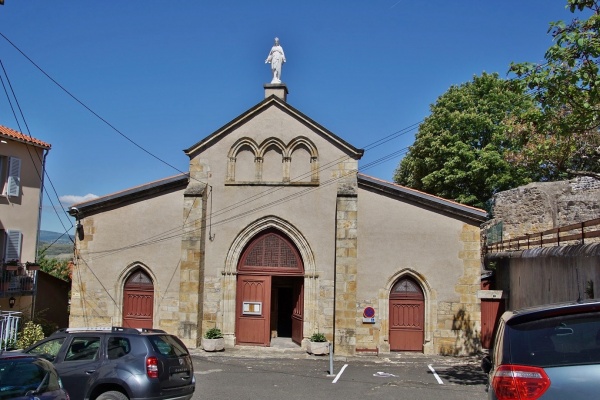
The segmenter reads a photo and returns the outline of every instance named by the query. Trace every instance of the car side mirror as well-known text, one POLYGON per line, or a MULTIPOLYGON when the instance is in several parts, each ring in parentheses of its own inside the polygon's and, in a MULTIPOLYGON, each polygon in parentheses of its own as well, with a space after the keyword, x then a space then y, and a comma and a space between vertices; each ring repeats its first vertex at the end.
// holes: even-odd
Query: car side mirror
POLYGON ((489 374, 492 368, 492 364, 490 356, 486 356, 482 359, 481 364, 481 368, 485 374, 489 374))

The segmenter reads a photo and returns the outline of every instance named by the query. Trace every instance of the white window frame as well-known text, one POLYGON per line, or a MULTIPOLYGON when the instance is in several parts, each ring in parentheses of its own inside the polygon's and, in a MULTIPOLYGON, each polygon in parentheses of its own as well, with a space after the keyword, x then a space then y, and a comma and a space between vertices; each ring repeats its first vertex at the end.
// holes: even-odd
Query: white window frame
POLYGON ((0 155, 0 189, 2 190, 1 195, 3 196, 18 197, 21 192, 21 180, 20 176, 21 170, 21 159, 17 157, 4 156, 0 155))
POLYGON ((22 235, 21 231, 15 230, 4 230, 3 251, 2 255, 4 262, 12 261, 14 260, 21 261, 22 239, 22 235))
POLYGON ((7 196, 18 197, 20 193, 21 182, 20 182, 21 160, 16 157, 9 157, 8 162, 7 192, 7 196))

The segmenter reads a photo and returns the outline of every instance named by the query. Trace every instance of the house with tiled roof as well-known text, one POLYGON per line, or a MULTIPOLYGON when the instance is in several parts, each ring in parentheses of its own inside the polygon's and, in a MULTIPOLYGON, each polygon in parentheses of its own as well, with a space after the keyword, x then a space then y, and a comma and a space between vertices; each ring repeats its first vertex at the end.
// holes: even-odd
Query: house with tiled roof
POLYGON ((0 282, 0 308, 4 311, 30 310, 33 295, 35 271, 27 271, 27 264, 36 262, 36 249, 38 237, 43 187, 43 178, 46 156, 51 148, 50 144, 0 124, 0 263, 1 267, 0 282))
POLYGON ((189 159, 188 172, 76 204, 70 211, 79 226, 73 275, 70 321, 71 327, 120 325, 138 328, 158 328, 177 334, 190 348, 200 347, 202 334, 215 326, 223 332, 226 346, 270 346, 281 341, 306 349, 313 333, 323 333, 333 344, 337 355, 410 351, 432 354, 466 354, 479 350, 480 312, 480 224, 486 220, 487 212, 358 173, 358 164, 363 152, 289 104, 286 84, 265 84, 264 100, 184 150, 189 159))

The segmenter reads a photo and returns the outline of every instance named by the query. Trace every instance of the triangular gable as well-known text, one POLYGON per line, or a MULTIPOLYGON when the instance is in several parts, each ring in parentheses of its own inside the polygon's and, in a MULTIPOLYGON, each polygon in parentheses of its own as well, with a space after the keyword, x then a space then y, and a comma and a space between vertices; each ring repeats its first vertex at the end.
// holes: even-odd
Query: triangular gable
POLYGON ((487 212, 481 209, 465 205, 436 196, 387 181, 382 180, 358 173, 358 182, 359 188, 369 189, 373 191, 383 193, 395 198, 402 199, 412 202, 417 203, 432 209, 441 211, 480 224, 487 220, 487 212))
POLYGON ((272 95, 267 98, 255 106, 223 126, 202 140, 187 149, 184 150, 185 154, 189 156, 212 146, 227 134, 270 107, 277 107, 294 118, 300 121, 315 132, 340 149, 353 159, 360 159, 364 153, 364 149, 358 149, 331 132, 275 95, 272 95))

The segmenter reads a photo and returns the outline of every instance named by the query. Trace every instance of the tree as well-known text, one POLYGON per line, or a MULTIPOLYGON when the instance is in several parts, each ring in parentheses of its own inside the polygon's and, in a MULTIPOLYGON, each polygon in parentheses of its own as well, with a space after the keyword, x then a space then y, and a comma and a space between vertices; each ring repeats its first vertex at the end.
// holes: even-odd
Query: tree
POLYGON ((523 63, 512 63, 510 69, 518 78, 514 84, 518 91, 525 87, 532 91, 532 95, 539 104, 539 111, 522 115, 512 121, 511 138, 521 143, 522 151, 507 153, 507 159, 514 165, 537 171, 537 180, 552 180, 563 179, 570 174, 588 175, 600 178, 600 76, 599 72, 600 52, 600 6, 597 0, 567 0, 567 5, 571 12, 579 11, 591 15, 586 19, 574 18, 570 24, 566 24, 562 21, 552 22, 549 31, 553 35, 554 44, 545 52, 545 64, 523 63))
POLYGON ((514 167, 505 160, 504 153, 519 144, 507 139, 505 122, 509 117, 531 111, 535 107, 532 99, 524 93, 513 90, 509 82, 499 78, 497 74, 485 74, 475 76, 472 81, 458 86, 452 86, 431 107, 431 114, 420 126, 415 141, 395 172, 394 179, 397 183, 465 204, 488 209, 490 199, 494 193, 530 182, 531 178, 524 168, 514 167))
POLYGON ((71 280, 70 274, 69 261, 67 260, 61 260, 54 258, 49 258, 44 255, 40 255, 42 256, 38 256, 38 262, 41 270, 60 279, 67 281, 71 280))

